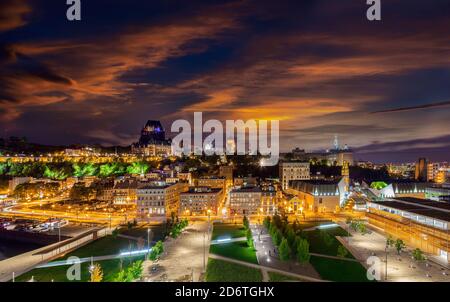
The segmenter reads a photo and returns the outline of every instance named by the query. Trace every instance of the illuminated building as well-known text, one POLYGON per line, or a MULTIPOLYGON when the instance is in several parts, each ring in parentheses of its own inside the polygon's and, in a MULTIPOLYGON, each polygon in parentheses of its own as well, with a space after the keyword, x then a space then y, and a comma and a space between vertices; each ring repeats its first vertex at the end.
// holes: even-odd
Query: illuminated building
POLYGON ((428 169, 427 160, 424 158, 419 158, 418 162, 416 163, 415 172, 415 180, 419 181, 423 181, 423 182, 427 181, 428 174, 427 173, 427 167, 428 169))
POLYGON ((240 177, 234 178, 233 184, 235 187, 250 186, 256 186, 257 184, 257 179, 256 177, 252 177, 248 176, 250 177, 240 177))
POLYGON ((171 215, 171 213, 177 213, 180 205, 180 193, 188 190, 188 185, 185 183, 168 184, 164 182, 155 182, 141 187, 137 189, 137 214, 139 218, 154 217, 164 218, 171 215))
POLYGON ((428 199, 436 201, 445 201, 449 202, 450 200, 450 184, 444 184, 442 185, 435 185, 429 186, 425 188, 425 197, 428 199))
POLYGON ((429 183, 423 182, 400 181, 396 182, 389 183, 381 182, 373 182, 369 190, 376 196, 380 198, 408 197, 425 198, 425 190, 429 183))
POLYGON ((9 181, 9 186, 8 186, 10 194, 12 194, 17 186, 21 184, 28 183, 32 181, 34 179, 31 177, 14 177, 10 180, 9 181))
POLYGON ((306 180, 310 179, 310 162, 281 162, 279 166, 279 171, 280 181, 282 185, 282 189, 286 190, 289 186, 289 181, 294 180, 306 180))
POLYGON ((219 206, 223 200, 224 195, 224 191, 220 188, 198 187, 192 187, 186 192, 182 192, 180 195, 180 206, 179 211, 180 215, 208 215, 209 212, 212 215, 216 215, 219 206))
POLYGON ((165 139, 165 131, 162 125, 159 121, 149 120, 146 124, 141 131, 141 135, 139 141, 136 143, 131 145, 131 149, 132 153, 147 156, 169 156, 172 154, 171 141, 165 139))
POLYGON ((307 161, 312 161, 321 163, 325 163, 329 165, 335 165, 342 166, 346 161, 350 166, 354 164, 353 152, 346 144, 341 149, 338 139, 335 135, 332 148, 324 151, 312 152, 307 152, 303 149, 297 148, 293 149, 291 153, 292 156, 292 160, 307 161))
POLYGON ((266 215, 264 216, 270 215, 274 215, 276 211, 278 203, 279 203, 279 197, 278 193, 275 189, 274 187, 269 187, 267 188, 263 188, 262 190, 261 199, 261 203, 259 211, 261 211, 257 214, 266 215))
POLYGON ((224 177, 226 181, 226 186, 229 187, 233 185, 233 166, 228 165, 226 166, 220 166, 219 169, 219 175, 220 177, 224 177))
POLYGON ((367 202, 368 211, 367 216, 370 224, 382 229, 395 238, 399 238, 403 240, 408 244, 439 257, 444 260, 449 261, 449 246, 450 208, 450 204, 445 203, 412 198, 400 198, 402 199, 389 200, 378 202, 367 202))
POLYGON ((197 179, 197 186, 200 187, 205 187, 218 188, 224 191, 225 191, 226 185, 226 179, 222 177, 217 177, 211 176, 213 177, 204 177, 197 179))
POLYGON ((254 215, 259 214, 259 210, 261 206, 262 194, 261 188, 257 187, 242 187, 244 188, 239 188, 231 190, 229 194, 230 196, 230 202, 229 204, 231 214, 246 215, 254 215))
POLYGON ((135 204, 137 199, 137 189, 139 185, 139 182, 135 180, 128 179, 115 183, 112 196, 112 200, 115 205, 120 205, 135 204))
POLYGON ((427 181, 436 183, 441 184, 446 182, 447 174, 449 169, 448 167, 448 163, 428 163, 427 168, 427 181))
POLYGON ((316 212, 332 212, 337 210, 343 205, 348 192, 346 182, 344 178, 334 180, 293 180, 289 182, 289 187, 288 192, 298 197, 300 200, 305 201, 305 205, 308 210, 316 212))

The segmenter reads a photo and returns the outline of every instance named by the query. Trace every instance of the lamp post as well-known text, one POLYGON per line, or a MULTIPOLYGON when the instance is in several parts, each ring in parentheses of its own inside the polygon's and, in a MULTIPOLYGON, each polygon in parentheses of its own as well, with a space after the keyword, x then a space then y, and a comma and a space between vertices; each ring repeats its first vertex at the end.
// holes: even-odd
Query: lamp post
POLYGON ((203 272, 206 272, 206 252, 205 247, 206 243, 205 245, 206 237, 206 232, 204 232, 203 235, 203 272))
POLYGON ((388 244, 386 241, 385 254, 385 281, 387 281, 388 275, 388 263, 387 265, 388 261, 388 244))
POLYGON ((148 247, 147 252, 147 261, 149 256, 150 250, 150 236, 151 230, 149 227, 147 230, 147 243, 148 247))

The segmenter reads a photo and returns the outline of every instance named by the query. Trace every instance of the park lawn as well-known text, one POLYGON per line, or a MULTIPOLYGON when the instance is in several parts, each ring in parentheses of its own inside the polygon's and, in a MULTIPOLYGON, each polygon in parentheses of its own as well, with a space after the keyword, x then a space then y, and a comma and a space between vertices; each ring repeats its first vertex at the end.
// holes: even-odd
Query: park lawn
POLYGON ((213 226, 213 231, 211 240, 214 240, 224 238, 235 238, 244 237, 246 236, 245 231, 246 233, 244 226, 241 224, 229 224, 215 223, 213 226))
POLYGON ((301 281, 300 279, 286 275, 273 272, 268 272, 270 282, 277 282, 294 281, 301 281))
MULTIPOLYGON (((148 232, 148 226, 140 226, 130 229, 126 228, 126 227, 119 230, 120 234, 121 234, 138 238, 143 238, 141 239, 147 240, 148 232)), ((151 232, 151 240, 149 241, 154 241, 163 240, 163 237, 166 230, 164 224, 160 224, 162 225, 154 225, 150 226, 151 232)))
POLYGON ((113 255, 118 254, 123 251, 127 251, 132 250, 136 248, 136 241, 124 238, 118 237, 114 238, 113 236, 109 235, 98 239, 88 244, 81 247, 80 248, 65 255, 57 260, 66 259, 71 256, 75 256, 81 258, 94 256, 98 256, 113 255))
MULTIPOLYGON (((89 270, 90 262, 86 262, 81 264, 81 280, 77 280, 71 281, 67 279, 67 271, 70 266, 65 265, 61 266, 34 269, 14 279, 18 282, 27 282, 33 277, 34 281, 39 282, 52 282, 52 280, 55 282, 88 282, 90 278, 89 270)), ((110 260, 106 260, 93 262, 100 264, 103 272, 103 282, 112 282, 115 276, 120 270, 120 259, 114 259, 110 260)), ((144 260, 144 256, 138 256, 140 257, 127 258, 123 258, 122 267, 124 269, 128 267, 132 262, 139 260, 144 260)))
POLYGON ((210 258, 208 262, 206 274, 206 281, 209 282, 262 282, 262 272, 258 269, 252 268, 224 261, 210 258))
MULTIPOLYGON (((340 227, 334 227, 336 228, 331 228, 320 230, 307 231, 302 233, 307 238, 310 245, 310 252, 313 253, 323 254, 331 256, 337 256, 338 247, 343 245, 334 237, 339 236, 345 237, 348 233, 340 227), (325 241, 322 235, 322 232, 328 234, 331 238, 329 242, 325 241)), ((354 258, 352 254, 349 251, 345 258, 354 258)))
POLYGON ((340 282, 369 282, 366 275, 367 271, 360 263, 351 261, 342 260, 326 258, 323 257, 311 256, 310 262, 314 267, 317 272, 318 272, 322 279, 331 281, 340 282))
POLYGON ((210 245, 210 253, 219 255, 255 264, 258 264, 256 253, 253 247, 248 247, 247 242, 245 241, 240 241, 238 242, 234 242, 219 244, 210 245))
MULTIPOLYGON (((320 225, 334 223, 331 221, 301 221, 297 223, 297 226, 299 230, 302 230, 319 226, 320 225)), ((291 224, 292 226, 292 223, 291 224)))

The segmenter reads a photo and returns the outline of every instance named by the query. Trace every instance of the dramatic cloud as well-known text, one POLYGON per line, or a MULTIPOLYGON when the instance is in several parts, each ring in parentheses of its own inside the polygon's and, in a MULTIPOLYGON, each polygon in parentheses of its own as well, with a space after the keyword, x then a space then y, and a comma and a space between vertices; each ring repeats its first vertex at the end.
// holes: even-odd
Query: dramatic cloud
POLYGON ((11 30, 24 25, 27 23, 25 19, 26 16, 31 10, 30 6, 27 4, 25 0, 3 0, 0 4, 0 32, 3 31, 11 30))
MULTIPOLYGON (((3 6, 11 11, 20 25, 6 27, 0 37, 0 125, 4 130, 3 135, 27 135, 33 140, 49 143, 85 143, 128 144, 137 137, 139 129, 147 119, 161 119, 168 129, 172 120, 182 118, 192 119, 194 111, 203 111, 205 119, 277 119, 281 121, 281 149, 288 150, 297 146, 311 150, 329 147, 335 134, 339 135, 341 141, 355 148, 376 147, 370 142, 378 141, 392 150, 376 149, 385 157, 404 150, 395 146, 409 140, 438 140, 447 135, 450 128, 449 84, 450 72, 450 21, 446 12, 450 9, 448 1, 393 0, 383 4, 383 22, 369 22, 365 19, 366 1, 255 1, 186 1, 173 4, 162 1, 146 2, 131 0, 125 4, 112 3, 107 14, 102 14, 101 0, 85 3, 83 21, 71 23, 54 17, 55 9, 44 1, 36 1, 36 9, 23 2, 6 1, 3 6), (28 15, 34 16, 28 24, 23 20, 28 15), (19 10, 16 2, 29 9, 19 10)), ((430 154, 436 156, 444 146, 431 144, 418 145, 413 156, 430 154)), ((361 148, 361 156, 375 157, 361 148)))

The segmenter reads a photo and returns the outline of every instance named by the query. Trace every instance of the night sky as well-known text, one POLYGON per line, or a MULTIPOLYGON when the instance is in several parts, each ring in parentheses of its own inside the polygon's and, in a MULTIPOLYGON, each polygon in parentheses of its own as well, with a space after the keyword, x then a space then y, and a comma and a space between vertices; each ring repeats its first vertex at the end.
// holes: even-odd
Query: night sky
POLYGON ((224 120, 229 119, 280 119, 281 151, 287 151, 297 146, 309 150, 331 147, 334 134, 339 135, 340 141, 354 148, 358 159, 386 162, 414 161, 421 155, 434 160, 450 160, 450 0, 382 0, 382 22, 369 22, 366 18, 366 0, 272 1, 253 0, 239 1, 152 0, 82 1, 82 21, 69 22, 66 18, 66 0, 52 1, 0 0, 0 136, 26 136, 29 141, 47 144, 98 143, 106 145, 126 145, 138 140, 140 129, 148 119, 159 119, 169 131, 173 120, 182 118, 193 119, 193 111, 202 111, 205 118, 224 120))

